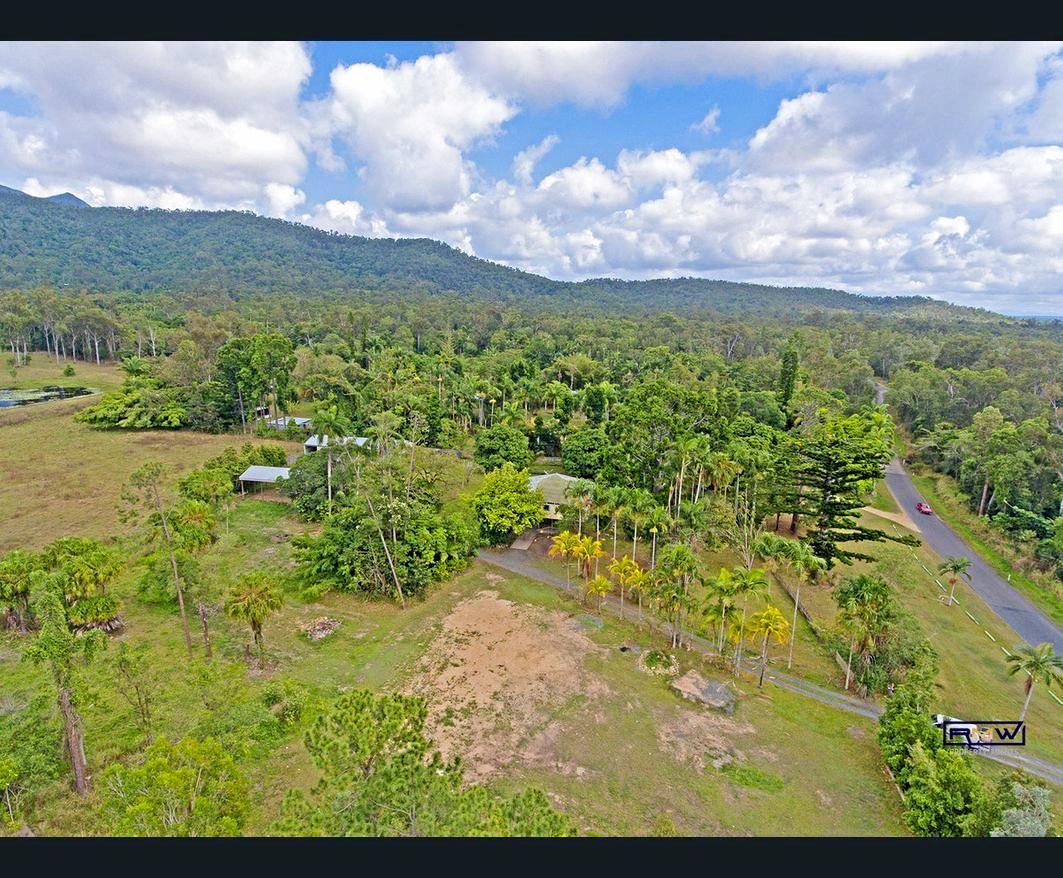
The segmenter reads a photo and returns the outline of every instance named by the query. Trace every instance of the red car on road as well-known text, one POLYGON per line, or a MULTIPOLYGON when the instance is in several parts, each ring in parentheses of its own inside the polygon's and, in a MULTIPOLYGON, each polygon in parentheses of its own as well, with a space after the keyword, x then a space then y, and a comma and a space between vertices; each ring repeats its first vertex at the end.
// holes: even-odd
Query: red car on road
POLYGON ((932 511, 931 507, 925 502, 918 502, 915 507, 917 511, 925 515, 931 515, 932 511))

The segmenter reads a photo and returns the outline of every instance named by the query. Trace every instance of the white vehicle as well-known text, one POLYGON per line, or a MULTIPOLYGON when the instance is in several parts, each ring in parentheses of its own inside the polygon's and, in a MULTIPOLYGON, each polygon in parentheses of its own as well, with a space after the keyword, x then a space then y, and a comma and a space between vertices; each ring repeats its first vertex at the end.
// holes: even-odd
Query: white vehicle
MULTIPOLYGON (((969 722, 942 714, 935 714, 933 718, 933 724, 939 728, 944 728, 948 723, 948 743, 952 744, 964 741, 963 746, 973 748, 983 741, 984 734, 977 724, 969 722)), ((992 730, 987 730, 990 735, 992 730)))

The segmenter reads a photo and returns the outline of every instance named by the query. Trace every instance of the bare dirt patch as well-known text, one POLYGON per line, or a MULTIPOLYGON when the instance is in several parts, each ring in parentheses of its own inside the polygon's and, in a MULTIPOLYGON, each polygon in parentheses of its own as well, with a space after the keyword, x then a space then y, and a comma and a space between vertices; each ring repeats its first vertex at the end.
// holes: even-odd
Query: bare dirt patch
MULTIPOLYGON (((511 764, 561 765, 553 755, 561 729, 556 720, 558 711, 576 697, 592 703, 610 692, 606 685, 583 666, 586 655, 604 651, 590 640, 578 622, 562 612, 515 604, 492 590, 484 590, 459 603, 444 621, 442 628, 417 667, 405 690, 429 698, 429 733, 446 758, 460 753, 469 781, 479 781, 497 774, 511 764)), ((578 767, 564 765, 561 770, 579 775, 578 767)))
POLYGON ((668 720, 658 723, 657 735, 661 748, 680 762, 690 764, 702 770, 710 766, 718 768, 734 760, 741 760, 744 756, 738 745, 750 742, 749 736, 756 732, 753 726, 703 710, 683 709, 677 715, 673 714, 668 720))

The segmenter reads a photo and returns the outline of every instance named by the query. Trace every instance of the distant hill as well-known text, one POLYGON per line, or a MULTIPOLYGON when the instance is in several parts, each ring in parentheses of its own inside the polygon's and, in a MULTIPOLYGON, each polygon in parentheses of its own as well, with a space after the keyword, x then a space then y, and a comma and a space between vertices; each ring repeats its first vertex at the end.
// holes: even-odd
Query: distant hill
POLYGON ((703 309, 726 312, 753 310, 784 313, 826 311, 947 313, 961 311, 969 318, 984 319, 990 314, 922 297, 870 297, 824 288, 786 288, 695 278, 631 281, 596 279, 576 283, 558 281, 476 258, 435 240, 366 238, 336 234, 285 221, 234 211, 180 211, 93 207, 69 194, 40 199, 0 186, 0 288, 19 288, 44 284, 96 291, 146 291, 311 294, 418 291, 444 293, 503 304, 540 299, 560 303, 596 303, 640 309, 703 309))
POLYGON ((32 196, 19 190, 12 188, 0 185, 0 196, 11 197, 19 197, 27 199, 31 199, 76 207, 90 207, 90 205, 81 199, 71 193, 67 192, 51 196, 43 197, 32 196))

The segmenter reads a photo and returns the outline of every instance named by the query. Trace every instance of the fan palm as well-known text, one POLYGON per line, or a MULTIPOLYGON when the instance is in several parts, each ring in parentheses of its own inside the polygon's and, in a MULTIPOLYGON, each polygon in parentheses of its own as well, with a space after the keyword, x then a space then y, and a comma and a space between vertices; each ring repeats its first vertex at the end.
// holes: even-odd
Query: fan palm
POLYGON ((282 593, 271 576, 263 571, 256 571, 242 575, 229 592, 224 605, 225 612, 232 619, 245 622, 250 626, 261 657, 264 657, 264 644, 262 630, 265 622, 283 603, 282 593))

